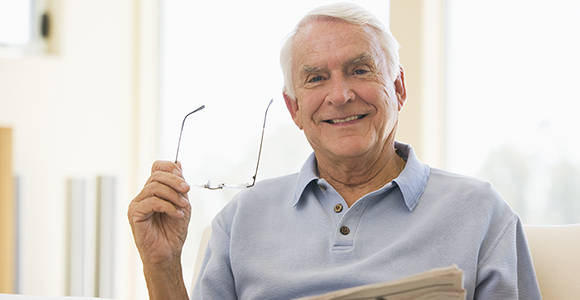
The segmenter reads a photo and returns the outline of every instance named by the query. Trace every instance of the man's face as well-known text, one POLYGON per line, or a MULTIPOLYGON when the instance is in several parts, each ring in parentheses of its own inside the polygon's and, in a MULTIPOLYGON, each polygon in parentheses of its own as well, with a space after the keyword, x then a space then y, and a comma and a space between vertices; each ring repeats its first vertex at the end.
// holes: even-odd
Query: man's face
POLYGON ((297 102, 285 95, 286 103, 294 121, 299 128, 304 130, 306 137, 317 154, 334 159, 360 157, 370 154, 382 153, 385 146, 393 143, 399 112, 405 101, 404 77, 402 72, 394 83, 388 78, 386 57, 371 27, 354 25, 341 20, 316 20, 301 28, 294 38, 292 74, 297 102))

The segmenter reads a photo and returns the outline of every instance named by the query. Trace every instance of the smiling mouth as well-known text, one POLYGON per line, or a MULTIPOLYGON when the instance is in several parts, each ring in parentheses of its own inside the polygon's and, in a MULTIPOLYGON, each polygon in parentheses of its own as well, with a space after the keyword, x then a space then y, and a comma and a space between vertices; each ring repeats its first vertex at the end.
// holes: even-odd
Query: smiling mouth
POLYGON ((330 124, 334 124, 347 122, 364 118, 367 115, 355 115, 357 116, 353 116, 342 119, 334 119, 326 120, 323 122, 326 122, 330 124))

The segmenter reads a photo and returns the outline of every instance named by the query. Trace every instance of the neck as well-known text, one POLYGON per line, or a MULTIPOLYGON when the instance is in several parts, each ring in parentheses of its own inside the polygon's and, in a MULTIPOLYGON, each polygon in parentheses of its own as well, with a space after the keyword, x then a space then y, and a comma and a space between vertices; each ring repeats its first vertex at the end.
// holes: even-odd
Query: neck
POLYGON ((349 207, 360 198, 365 195, 380 188, 397 177, 404 167, 405 161, 395 153, 394 142, 389 144, 376 155, 369 155, 361 157, 334 160, 317 157, 319 176, 331 184, 336 191, 343 197, 349 207))

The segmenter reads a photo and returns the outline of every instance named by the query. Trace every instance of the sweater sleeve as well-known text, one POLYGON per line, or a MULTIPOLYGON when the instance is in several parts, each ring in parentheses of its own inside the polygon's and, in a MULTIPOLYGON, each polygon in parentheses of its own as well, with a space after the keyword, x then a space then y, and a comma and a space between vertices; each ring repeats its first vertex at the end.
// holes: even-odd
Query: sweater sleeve
POLYGON ((477 286, 475 292, 475 299, 541 299, 541 295, 535 273, 531 256, 521 221, 516 214, 514 218, 497 238, 494 247, 489 250, 480 262, 477 277, 477 286))
POLYGON ((218 217, 212 223, 212 231, 204 257, 200 272, 192 292, 192 300, 197 299, 237 299, 235 284, 230 263, 229 247, 230 243, 230 237, 228 233, 224 228, 223 224, 218 217))

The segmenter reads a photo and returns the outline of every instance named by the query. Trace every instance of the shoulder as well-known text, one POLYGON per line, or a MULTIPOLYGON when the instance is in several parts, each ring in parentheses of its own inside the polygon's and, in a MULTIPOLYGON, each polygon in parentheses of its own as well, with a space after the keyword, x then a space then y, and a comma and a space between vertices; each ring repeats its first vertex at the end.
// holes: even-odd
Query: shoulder
POLYGON ((436 181, 436 183, 441 184, 445 183, 450 185, 453 184, 465 184, 471 187, 476 187, 485 188, 489 186, 489 182, 482 179, 470 176, 460 174, 436 168, 430 167, 430 180, 436 181))
POLYGON ((489 182, 481 179, 432 168, 421 203, 432 211, 439 211, 443 218, 453 220, 454 227, 461 227, 465 236, 469 236, 477 240, 481 248, 480 258, 484 259, 497 244, 501 242, 510 244, 514 242, 513 238, 505 234, 514 230, 521 221, 518 215, 506 202, 497 189, 489 182))
POLYGON ((484 180, 439 169, 432 168, 423 196, 421 200, 423 203, 444 209, 454 213, 466 222, 476 222, 480 225, 487 224, 491 227, 497 227, 504 228, 519 217, 506 202, 498 190, 489 182, 484 180))
POLYGON ((458 198, 481 200, 487 199, 490 200, 504 202, 502 197, 495 187, 490 182, 477 178, 459 174, 435 168, 431 168, 430 175, 428 180, 426 189, 443 196, 449 195, 458 198))

